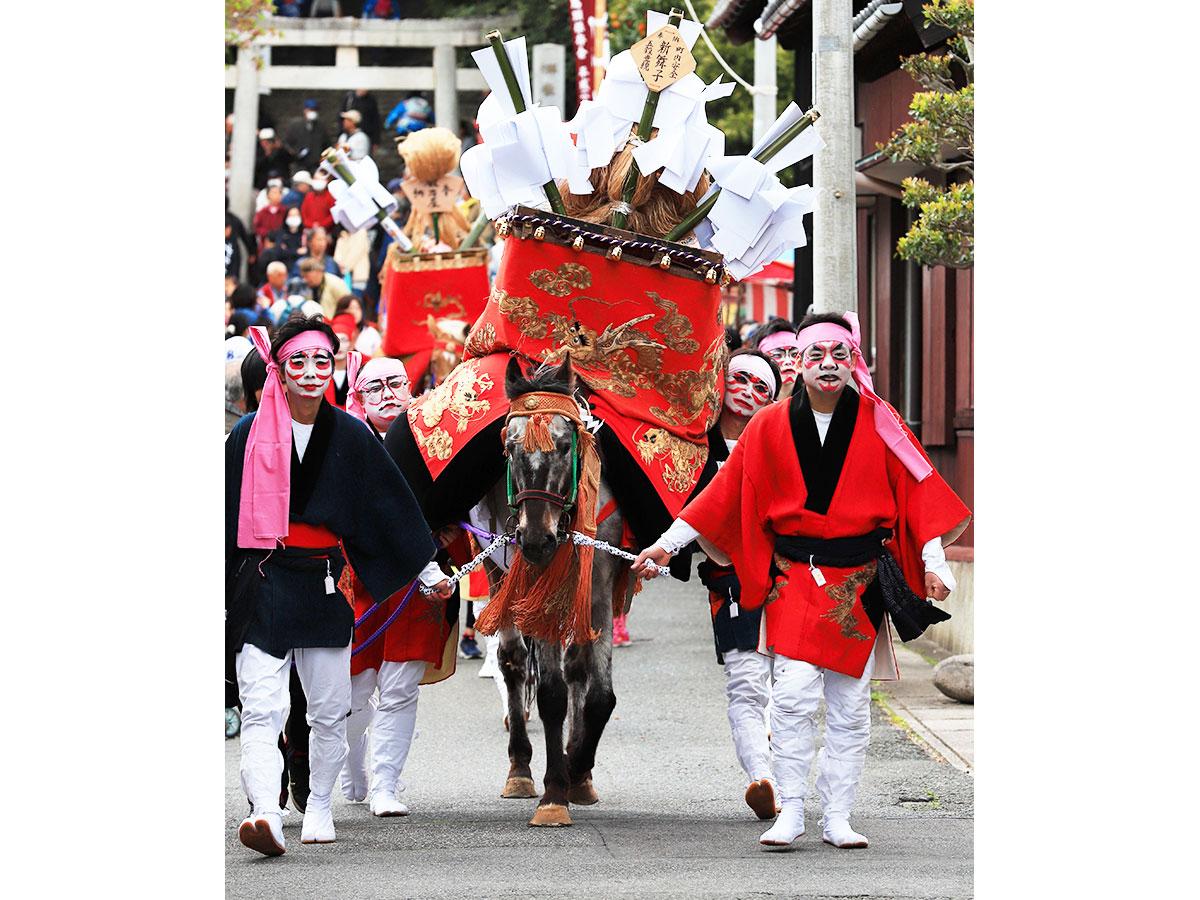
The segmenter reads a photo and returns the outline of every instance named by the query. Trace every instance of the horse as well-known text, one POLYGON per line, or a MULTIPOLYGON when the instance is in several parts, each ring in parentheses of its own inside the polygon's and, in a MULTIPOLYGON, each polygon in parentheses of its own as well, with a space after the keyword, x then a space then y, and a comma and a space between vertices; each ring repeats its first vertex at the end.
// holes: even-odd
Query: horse
MULTIPOLYGON (((531 665, 536 665, 536 700, 545 735, 547 759, 543 790, 530 827, 571 826, 569 804, 592 805, 600 799, 591 779, 598 743, 617 703, 612 681, 612 634, 615 597, 627 608, 634 587, 627 562, 598 551, 593 558, 591 581, 591 626, 598 635, 592 642, 572 642, 564 649, 560 642, 526 638, 516 627, 501 627, 498 659, 507 691, 510 766, 501 797, 511 799, 538 797, 530 768, 532 749, 528 735, 526 693, 531 665), (564 749, 563 724, 568 725, 568 738, 564 749)), ((517 543, 526 562, 544 572, 563 543, 571 540, 569 530, 579 468, 577 424, 565 415, 554 414, 548 423, 554 450, 529 450, 524 436, 531 419, 512 415, 506 425, 504 442, 509 477, 490 492, 484 502, 493 523, 514 523, 517 543)), ((558 368, 545 367, 527 378, 514 356, 507 367, 505 389, 514 410, 525 395, 535 391, 576 397, 576 380, 568 357, 558 368)), ((596 539, 619 545, 624 523, 601 473, 596 501, 599 510, 615 510, 597 523, 596 539)), ((492 598, 501 586, 500 569, 490 561, 485 566, 492 598)))

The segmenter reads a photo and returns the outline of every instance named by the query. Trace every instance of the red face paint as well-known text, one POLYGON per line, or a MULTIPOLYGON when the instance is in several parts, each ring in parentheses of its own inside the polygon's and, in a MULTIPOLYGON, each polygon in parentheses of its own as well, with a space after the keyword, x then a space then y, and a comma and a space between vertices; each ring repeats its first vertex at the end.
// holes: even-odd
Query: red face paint
POLYGON ((853 359, 851 350, 844 342, 830 340, 816 342, 806 347, 802 354, 803 380, 804 384, 812 389, 826 393, 838 393, 848 382, 852 372, 853 359))
POLYGON ((784 385, 795 383, 800 366, 801 354, 800 348, 792 346, 783 346, 766 351, 767 355, 776 363, 780 370, 784 385))
POLYGON ((325 391, 332 377, 334 361, 332 355, 326 350, 316 349, 298 351, 292 354, 284 361, 283 372, 286 389, 297 397, 310 398, 321 396, 325 391))
POLYGON ((726 391, 724 404, 728 409, 738 415, 748 417, 770 404, 770 386, 746 370, 727 373, 725 381, 726 391))

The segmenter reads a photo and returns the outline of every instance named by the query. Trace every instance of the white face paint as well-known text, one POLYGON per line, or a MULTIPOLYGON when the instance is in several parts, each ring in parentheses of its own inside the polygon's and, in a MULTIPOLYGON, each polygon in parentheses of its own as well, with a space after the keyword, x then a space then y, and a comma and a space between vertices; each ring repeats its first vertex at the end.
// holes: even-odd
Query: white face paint
POLYGON ((784 385, 793 384, 796 380, 800 364, 801 352, 800 348, 793 345, 785 345, 765 351, 780 369, 784 385))
POLYGON ((748 418, 771 403, 771 387, 751 372, 734 370, 726 373, 724 406, 732 413, 748 418))
POLYGON ((802 378, 806 387, 813 391, 825 394, 837 394, 846 386, 852 374, 853 358, 851 349, 844 342, 833 340, 815 342, 804 349, 802 364, 802 378))
POLYGON ((385 378, 375 379, 366 383, 359 392, 359 398, 362 403, 368 419, 380 433, 386 433, 391 424, 403 413, 412 400, 407 376, 403 374, 395 374, 385 378))
POLYGON ((296 398, 311 399, 323 395, 332 377, 334 360, 333 355, 326 350, 316 349, 298 351, 287 357, 282 368, 286 390, 296 398))

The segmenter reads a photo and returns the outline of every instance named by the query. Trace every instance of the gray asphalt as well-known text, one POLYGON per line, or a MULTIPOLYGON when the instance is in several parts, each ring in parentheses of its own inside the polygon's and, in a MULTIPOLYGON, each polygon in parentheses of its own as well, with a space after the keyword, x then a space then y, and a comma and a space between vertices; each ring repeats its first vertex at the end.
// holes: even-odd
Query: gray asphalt
MULTIPOLYGON (((235 831, 247 808, 238 777, 238 740, 226 741, 226 884, 228 897, 490 898, 495 897, 813 897, 961 898, 973 896, 973 778, 931 758, 876 708, 869 757, 852 823, 872 841, 867 850, 837 850, 821 842, 816 805, 808 805, 808 833, 793 851, 765 851, 756 842, 764 827, 743 803, 744 777, 735 760, 725 715, 722 671, 715 661, 706 605, 700 584, 658 579, 636 598, 629 622, 634 644, 613 654, 617 708, 601 743, 593 778, 602 802, 591 807, 572 807, 573 828, 529 829, 536 800, 502 800, 499 796, 507 770, 507 752, 498 694, 490 679, 477 678, 479 661, 459 661, 458 673, 447 682, 422 689, 417 735, 406 769, 408 818, 374 819, 365 805, 348 803, 335 791, 336 844, 301 845, 299 814, 284 818, 287 853, 280 858, 264 858, 239 844, 235 831)), ((531 725, 535 777, 540 788, 545 746, 535 712, 531 725)))

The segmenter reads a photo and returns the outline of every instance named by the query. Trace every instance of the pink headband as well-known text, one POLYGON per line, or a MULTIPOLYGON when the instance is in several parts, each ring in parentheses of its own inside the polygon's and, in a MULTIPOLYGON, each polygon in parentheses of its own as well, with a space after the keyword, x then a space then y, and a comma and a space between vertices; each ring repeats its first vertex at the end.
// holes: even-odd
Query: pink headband
POLYGON ((758 343, 758 349, 765 353, 771 350, 789 346, 800 346, 797 342, 797 336, 794 332, 788 331, 782 331, 771 334, 758 343))
MULTIPOLYGON (((238 546, 244 548, 274 549, 279 540, 287 536, 289 528, 290 472, 292 441, 291 414, 277 364, 272 357, 266 329, 260 326, 249 328, 250 339, 268 367, 259 409, 254 417, 246 443, 238 525, 238 546)), ((280 348, 279 357, 285 359, 297 350, 322 349, 334 352, 327 335, 314 329, 298 334, 280 348)))
POLYGON ((780 386, 776 375, 771 369, 770 365, 760 357, 749 353, 730 358, 727 370, 731 373, 743 371, 754 375, 771 387, 772 397, 777 396, 780 386))
POLYGON ((396 375, 403 375, 407 378, 407 371, 400 360, 387 357, 378 357, 371 359, 364 365, 362 361, 362 354, 356 350, 347 353, 347 379, 352 388, 348 391, 346 411, 361 421, 367 421, 365 409, 358 399, 357 394, 367 382, 379 378, 386 378, 396 375))
POLYGON ((801 330, 797 336, 800 346, 806 349, 815 342, 835 340, 846 344, 855 352, 853 377, 861 392, 873 401, 875 429, 891 451, 897 456, 918 482, 923 481, 932 471, 932 467, 913 440, 908 436, 897 414, 874 391, 872 379, 861 350, 860 328, 857 314, 853 312, 839 313, 852 326, 849 331, 835 323, 817 323, 801 330))

